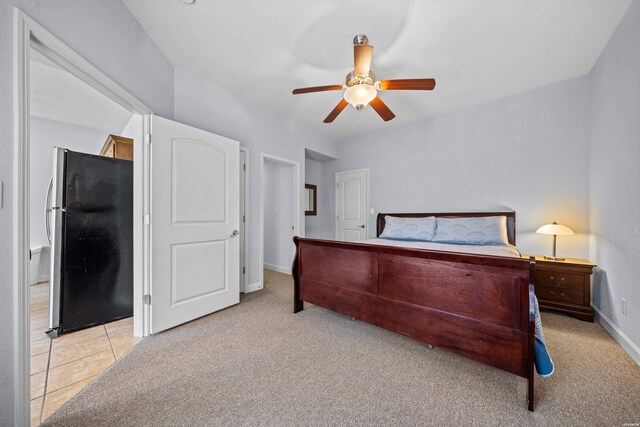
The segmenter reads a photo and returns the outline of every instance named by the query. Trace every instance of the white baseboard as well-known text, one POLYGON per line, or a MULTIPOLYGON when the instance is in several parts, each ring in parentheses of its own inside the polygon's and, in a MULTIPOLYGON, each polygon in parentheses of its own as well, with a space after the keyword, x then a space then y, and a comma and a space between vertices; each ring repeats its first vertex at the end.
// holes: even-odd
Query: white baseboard
POLYGON ((256 291, 261 290, 263 287, 262 283, 258 282, 250 284, 248 284, 245 288, 245 293, 248 293, 256 291))
POLYGON ((592 305, 596 319, 607 331, 614 339, 630 356, 639 366, 640 364, 640 347, 631 341, 611 320, 596 307, 592 305))
POLYGON ((264 263, 264 268, 267 269, 278 272, 286 274, 291 275, 291 269, 266 263, 264 263))
POLYGON ((49 275, 47 274, 45 275, 39 275, 38 279, 38 283, 44 282, 48 282, 49 280, 49 275))

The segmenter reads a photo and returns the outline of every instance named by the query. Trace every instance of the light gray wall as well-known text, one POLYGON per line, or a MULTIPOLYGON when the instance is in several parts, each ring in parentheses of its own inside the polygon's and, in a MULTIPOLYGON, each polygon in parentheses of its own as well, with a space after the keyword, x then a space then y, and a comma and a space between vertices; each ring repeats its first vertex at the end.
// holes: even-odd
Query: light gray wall
POLYGON ((640 261, 640 1, 634 1, 631 5, 590 74, 591 107, 590 111, 589 178, 590 228, 594 237, 590 255, 599 267, 594 281, 593 298, 594 305, 620 329, 636 346, 640 348, 640 286, 638 276, 640 261), (620 298, 626 298, 628 307, 626 316, 620 312, 620 298))
POLYGON ((0 342, 0 425, 12 425, 14 416, 13 405, 13 370, 14 366, 13 347, 14 343, 13 330, 13 238, 13 90, 13 6, 18 7, 94 65, 145 103, 158 114, 169 118, 173 117, 173 67, 120 0, 93 1, 61 0, 52 1, 32 0, 3 0, 0 4, 0 179, 4 188, 3 204, 0 213, 0 324, 5 325, 3 338, 0 342))
POLYGON ((264 224, 265 228, 264 241, 264 264, 289 270, 292 264, 295 247, 292 240, 293 234, 293 200, 292 196, 293 186, 293 166, 281 163, 266 161, 264 169, 265 176, 264 187, 264 224))
POLYGON ((313 184, 317 186, 317 215, 313 216, 305 216, 305 236, 310 238, 331 239, 335 238, 335 174, 337 162, 334 160, 321 162, 307 158, 305 161, 305 183, 309 184, 313 184))
MULTIPOLYGON (((559 238, 558 250, 561 255, 587 258, 589 223, 587 160, 587 137, 589 82, 587 77, 581 77, 497 100, 449 114, 420 121, 392 131, 369 134, 342 142, 338 153, 339 171, 370 167, 370 205, 377 212, 409 212, 478 211, 511 208, 517 212, 517 244, 522 251, 538 254, 551 254, 551 237, 534 234, 538 227, 555 220, 572 228, 578 235, 559 238)), ((369 227, 369 237, 375 236, 375 227, 369 227)), ((428 94, 410 94, 406 96, 428 96, 428 94)))
POLYGON ((239 141, 241 146, 249 147, 249 233, 248 237, 249 257, 247 264, 249 268, 249 284, 259 282, 259 211, 260 175, 259 160, 262 152, 299 162, 301 173, 300 181, 301 185, 300 197, 301 227, 304 227, 304 207, 303 203, 304 185, 305 147, 332 157, 336 157, 337 147, 335 141, 324 135, 276 113, 270 111, 227 90, 206 82, 179 69, 175 69, 175 119, 180 122, 239 141))
POLYGON ((40 277, 45 280, 48 276, 49 244, 46 233, 44 221, 44 207, 47 189, 52 175, 53 163, 53 151, 54 147, 66 148, 74 151, 92 154, 98 154, 108 135, 102 131, 61 122, 31 117, 30 176, 30 248, 41 246, 45 247, 40 259, 40 277))

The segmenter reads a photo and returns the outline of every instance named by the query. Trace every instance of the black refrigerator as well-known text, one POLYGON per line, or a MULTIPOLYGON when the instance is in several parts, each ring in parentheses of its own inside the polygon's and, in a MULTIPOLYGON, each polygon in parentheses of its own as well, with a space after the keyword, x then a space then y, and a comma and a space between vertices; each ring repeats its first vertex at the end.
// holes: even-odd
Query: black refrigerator
POLYGON ((49 336, 54 337, 61 333, 77 330, 132 316, 133 312, 133 163, 134 162, 54 148, 53 176, 48 194, 46 222, 51 244, 51 269, 49 295, 49 336))

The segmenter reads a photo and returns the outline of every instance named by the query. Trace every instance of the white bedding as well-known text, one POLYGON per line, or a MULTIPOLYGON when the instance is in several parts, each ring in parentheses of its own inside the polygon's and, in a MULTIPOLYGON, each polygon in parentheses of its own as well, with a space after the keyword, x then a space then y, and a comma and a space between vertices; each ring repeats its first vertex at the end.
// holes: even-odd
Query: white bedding
POLYGON ((420 241, 394 240, 387 239, 373 238, 356 242, 361 243, 413 248, 453 252, 489 255, 511 257, 520 257, 521 255, 517 248, 511 245, 471 245, 443 243, 420 241))

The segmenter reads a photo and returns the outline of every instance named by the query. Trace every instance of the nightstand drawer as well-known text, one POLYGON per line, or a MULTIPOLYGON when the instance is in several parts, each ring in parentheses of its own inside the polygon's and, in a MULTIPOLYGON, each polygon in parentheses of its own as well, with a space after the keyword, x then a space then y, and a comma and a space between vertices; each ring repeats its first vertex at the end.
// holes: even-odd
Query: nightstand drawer
POLYGON ((547 270, 537 270, 535 273, 536 285, 551 287, 555 287, 567 289, 573 289, 583 291, 584 287, 584 275, 580 274, 569 273, 547 270))
POLYGON ((536 295, 539 299, 551 301, 568 303, 573 304, 582 305, 584 300, 584 292, 567 289, 553 288, 542 286, 535 285, 535 291, 536 295))

